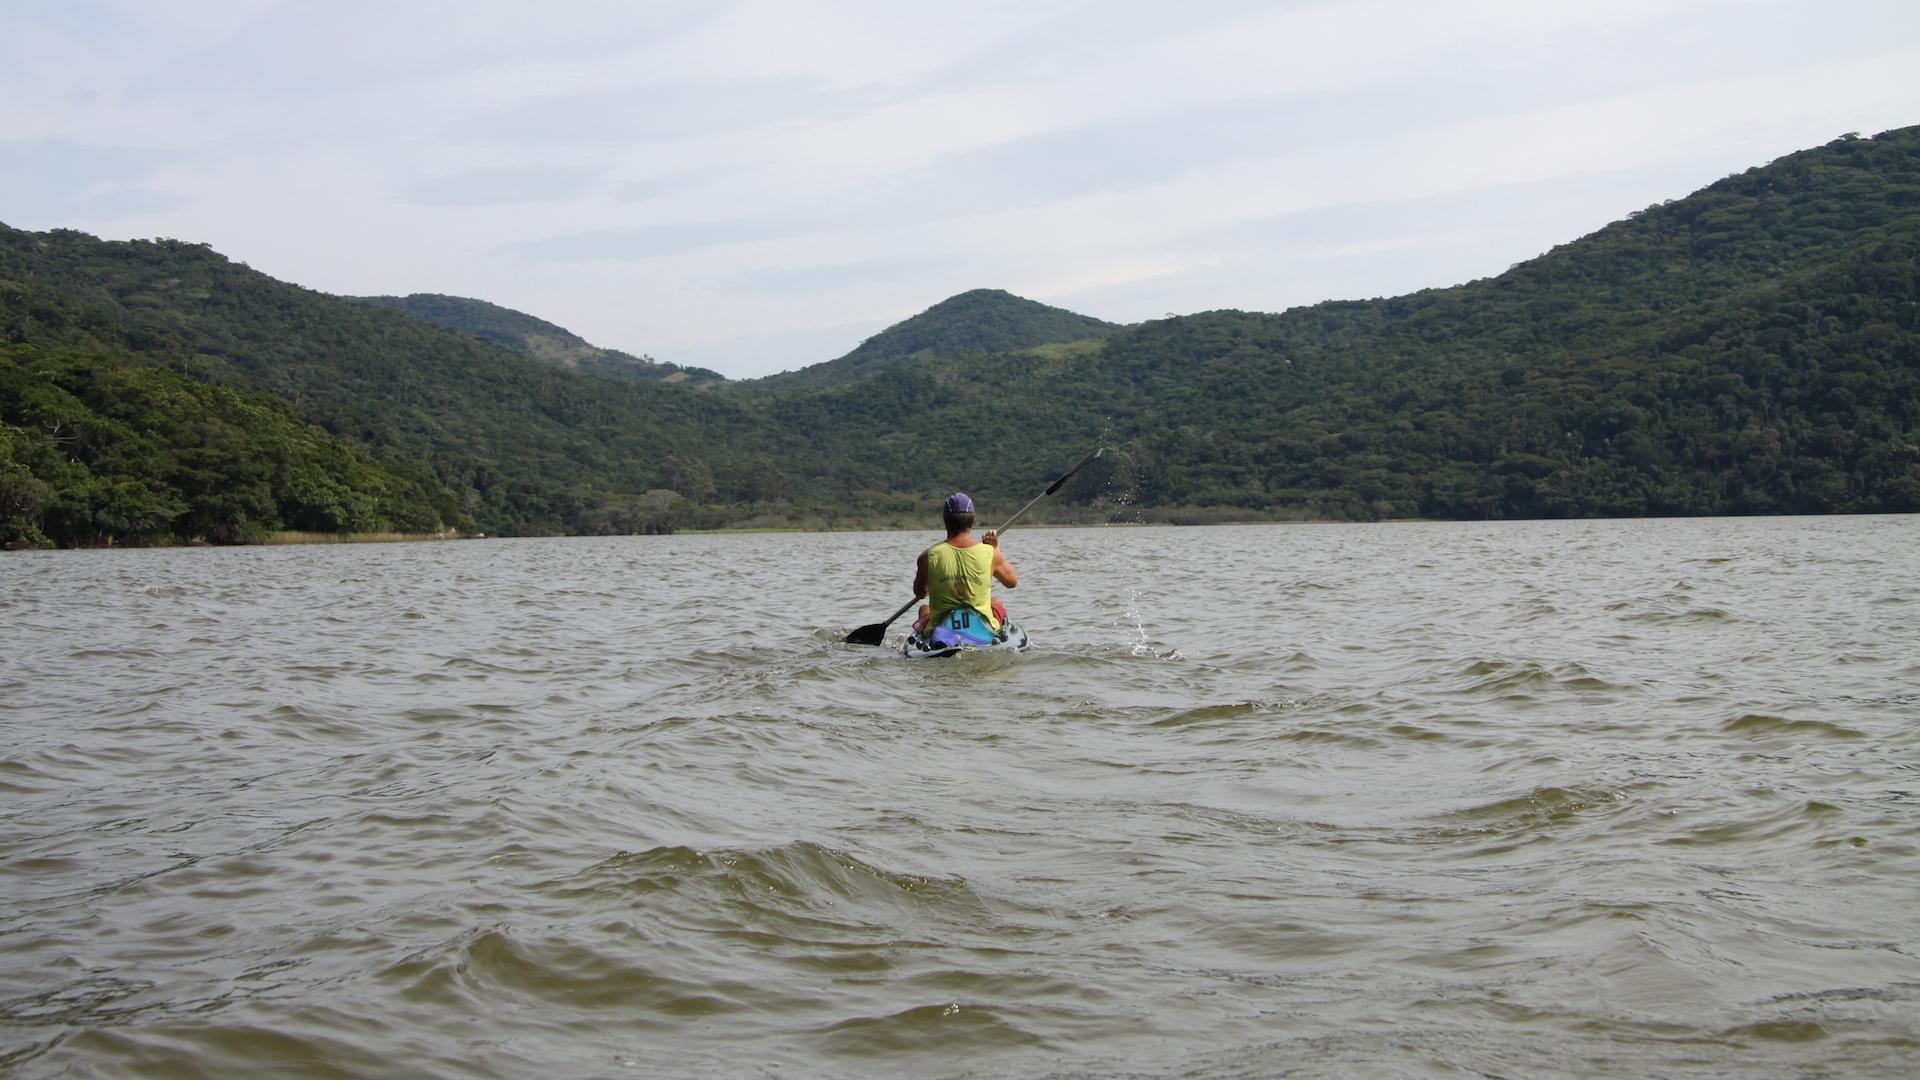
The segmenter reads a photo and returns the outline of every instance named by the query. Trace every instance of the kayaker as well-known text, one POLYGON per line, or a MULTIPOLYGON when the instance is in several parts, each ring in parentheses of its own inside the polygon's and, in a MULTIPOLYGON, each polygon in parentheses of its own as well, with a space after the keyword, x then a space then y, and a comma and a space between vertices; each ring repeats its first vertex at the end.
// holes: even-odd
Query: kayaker
POLYGON ((923 634, 930 620, 958 608, 969 608, 983 615, 997 634, 1006 620, 1006 608, 1000 599, 992 595, 992 580, 1009 589, 1017 587, 1018 575, 999 547, 998 531, 988 529, 977 541, 971 533, 975 522, 975 504, 965 492, 956 492, 945 499, 942 512, 947 537, 919 555, 913 585, 914 595, 929 600, 921 606, 915 630, 923 634))

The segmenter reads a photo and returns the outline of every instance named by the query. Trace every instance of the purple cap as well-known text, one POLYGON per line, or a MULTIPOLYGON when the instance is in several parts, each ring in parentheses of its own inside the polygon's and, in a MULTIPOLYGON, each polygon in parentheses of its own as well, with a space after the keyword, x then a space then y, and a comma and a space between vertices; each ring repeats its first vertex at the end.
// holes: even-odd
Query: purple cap
POLYGON ((975 508, 973 502, 965 492, 957 492, 947 497, 943 506, 943 512, 952 513, 975 513, 975 508))

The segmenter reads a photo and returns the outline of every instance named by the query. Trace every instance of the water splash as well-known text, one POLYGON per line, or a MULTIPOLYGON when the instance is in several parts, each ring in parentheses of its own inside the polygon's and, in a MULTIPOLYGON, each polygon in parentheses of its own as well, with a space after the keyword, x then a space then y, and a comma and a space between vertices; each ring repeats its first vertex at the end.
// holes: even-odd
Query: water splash
MULTIPOLYGON (((1100 494, 1093 501, 1094 506, 1105 511, 1105 526, 1140 526, 1145 524, 1145 519, 1137 504, 1138 482, 1129 460, 1117 455, 1100 494)), ((1125 643, 1130 654, 1139 657, 1154 655, 1140 609, 1141 588, 1139 583, 1144 573, 1138 566, 1128 568, 1122 573, 1128 583, 1125 606, 1112 623, 1126 635, 1125 643)), ((1102 434, 1103 441, 1111 441, 1111 429, 1102 434)))

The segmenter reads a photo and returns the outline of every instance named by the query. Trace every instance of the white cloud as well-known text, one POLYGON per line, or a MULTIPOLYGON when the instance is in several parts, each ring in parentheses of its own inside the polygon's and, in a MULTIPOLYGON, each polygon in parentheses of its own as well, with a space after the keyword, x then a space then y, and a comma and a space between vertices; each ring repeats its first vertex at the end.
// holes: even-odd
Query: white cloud
POLYGON ((1120 320, 1159 315, 1171 307, 1294 301, 1405 287, 1410 266, 1455 280, 1530 255, 1643 204, 1844 132, 1920 123, 1920 8, 1890 0, 1831 7, 1792 0, 1643 0, 1582 4, 1392 0, 1304 4, 998 3, 988 8, 765 0, 732 4, 480 3, 304 5, 232 0, 165 12, 135 3, 29 10, 0 44, 0 139, 63 180, 12 185, 0 221, 201 239, 276 276, 339 292, 459 291, 524 308, 604 343, 673 360, 678 349, 738 375, 827 358, 814 350, 828 331, 874 330, 966 287, 1000 286, 1048 300, 1083 297, 1131 307, 1089 312, 1120 320), (1290 237, 1289 216, 1366 205, 1395 220, 1396 235, 1290 237), (1395 209, 1451 199, 1478 215, 1472 222, 1407 220, 1395 209), (1520 191, 1554 213, 1501 215, 1493 190, 1520 191), (596 259, 530 261, 517 253, 570 247, 596 259), (94 199, 54 198, 70 173, 94 199), (1312 254, 1341 260, 1339 277, 1314 272, 1312 254))
POLYGON ((1006 0, 961 5, 863 4, 832 3, 821 0, 750 0, 674 39, 648 50, 643 69, 661 80, 801 77, 834 89, 906 82, 946 69, 983 47, 1039 20, 1048 5, 1006 0))

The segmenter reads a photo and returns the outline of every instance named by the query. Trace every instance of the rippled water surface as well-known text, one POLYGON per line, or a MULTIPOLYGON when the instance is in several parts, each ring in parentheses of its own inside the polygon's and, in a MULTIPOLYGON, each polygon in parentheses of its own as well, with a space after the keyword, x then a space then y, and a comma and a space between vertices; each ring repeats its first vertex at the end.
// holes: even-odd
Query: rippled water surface
POLYGON ((0 560, 0 1073, 24 1076, 255 1076, 1911 1076, 1920 1056, 1920 520, 1827 519, 1013 531, 1006 543, 1023 583, 1008 599, 1037 642, 1030 654, 916 662, 838 639, 906 600, 917 534, 742 535, 258 549, 19 553, 0 560))

